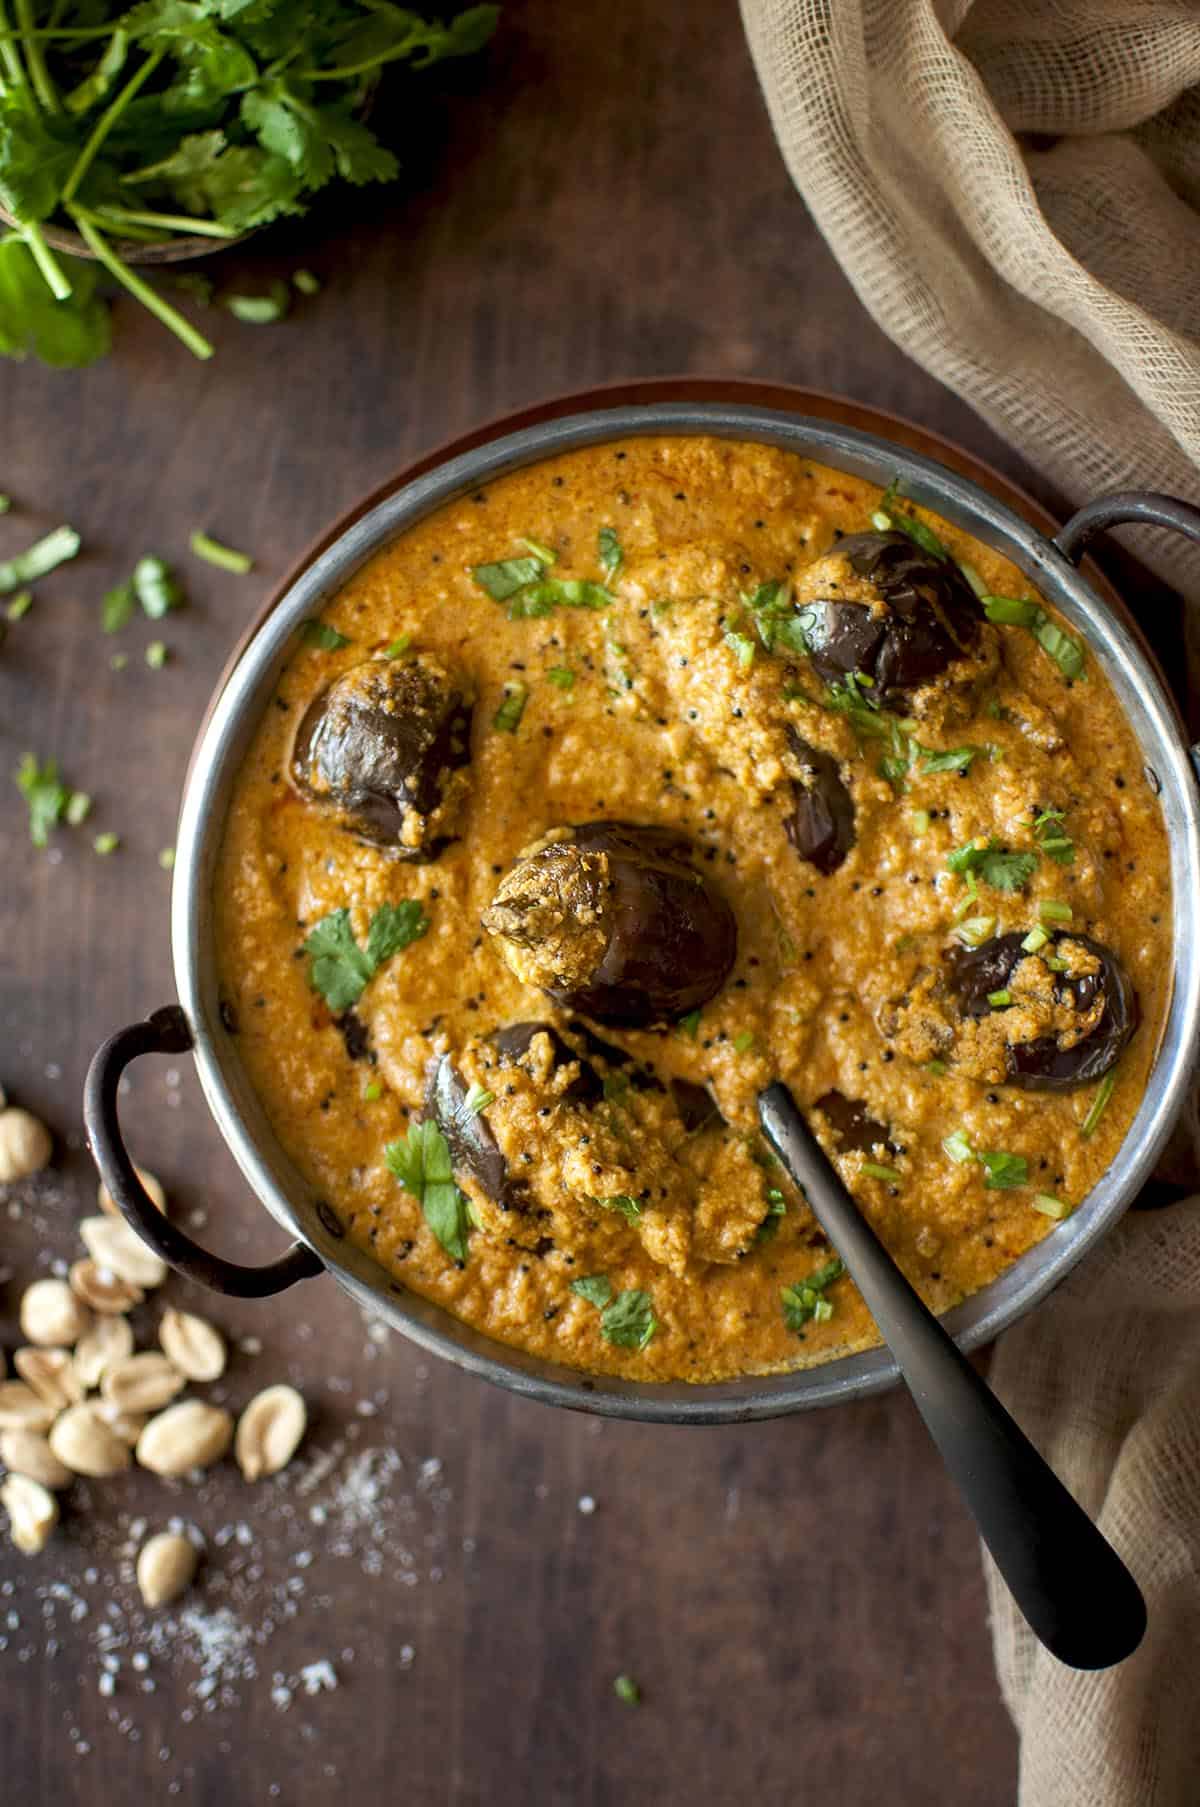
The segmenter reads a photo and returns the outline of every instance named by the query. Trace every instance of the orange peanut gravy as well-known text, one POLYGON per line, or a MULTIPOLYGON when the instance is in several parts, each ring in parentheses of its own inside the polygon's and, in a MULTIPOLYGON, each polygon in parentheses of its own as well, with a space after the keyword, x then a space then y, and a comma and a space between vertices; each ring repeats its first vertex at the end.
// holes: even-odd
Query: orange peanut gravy
MULTIPOLYGON (((758 654, 744 667, 724 635, 744 617, 738 594, 783 577, 803 596, 805 565, 869 523, 876 488, 775 448, 686 437, 631 439, 541 462, 445 507, 376 556, 324 612, 350 644, 331 653, 305 643, 295 653, 259 726, 232 799, 216 881, 220 969, 242 1059, 280 1139, 302 1173, 388 1273, 498 1340, 580 1368, 648 1380, 708 1380, 823 1361, 876 1340, 872 1323, 848 1278, 829 1287, 830 1318, 788 1330, 779 1297, 830 1256, 807 1207, 768 1162, 756 1134, 755 1092, 779 1075, 805 1107, 835 1087, 889 1127, 898 1182, 864 1176, 862 1154, 836 1155, 842 1175, 904 1270, 939 1311, 990 1282, 1054 1226, 1032 1206, 1037 1192, 1077 1205, 1112 1161, 1144 1089, 1166 1003, 1170 972, 1168 862, 1163 824, 1131 732, 1094 661, 1073 685, 1023 627, 984 628, 989 673, 963 703, 931 686, 911 701, 923 745, 989 747, 967 771, 913 775, 906 793, 878 774, 879 741, 860 741, 846 718, 782 691, 792 676, 817 700, 825 695, 803 658, 758 654), (606 817, 684 829, 736 909, 738 963, 695 1034, 602 1031, 660 1073, 710 1084, 730 1128, 686 1139, 661 1093, 634 1093, 595 1108, 600 1174, 580 1180, 579 1115, 551 1108, 525 1071, 491 1066, 486 1034, 505 1023, 565 1016, 511 973, 478 926, 503 871, 548 828, 606 817), (1069 903, 1073 925, 1118 952, 1138 992, 1143 1021, 1117 1067, 1113 1098, 1090 1138, 1080 1128, 1096 1092, 1028 1093, 905 1056, 880 1035, 879 1013, 940 961, 968 891, 945 857, 973 837, 1033 848, 1032 817, 1048 805, 1064 810, 1073 864, 1041 859, 1023 892, 984 891, 975 909, 996 916, 998 934, 1034 925, 1039 899, 1069 903), (405 635, 476 686, 469 795, 462 835, 429 865, 398 864, 296 793, 288 778, 290 748, 302 711, 331 678, 405 635), (505 1152, 556 1206, 549 1250, 474 1197, 480 1221, 457 1268, 385 1165, 384 1148, 418 1118, 430 1058, 449 1049, 464 1077, 498 1094, 486 1117, 505 1152), (360 944, 380 904, 421 899, 430 930, 379 970, 356 1005, 372 1052, 354 1062, 298 951, 318 920, 347 906, 360 944), (787 843, 774 797, 788 777, 778 735, 786 721, 837 758, 855 801, 858 840, 839 871, 823 878, 787 843), (554 576, 600 578, 596 535, 611 526, 625 553, 612 608, 514 622, 470 577, 473 565, 521 555, 525 535, 557 552, 554 576), (608 1343, 597 1307, 569 1290, 572 1279, 598 1274, 650 1295, 658 1329, 641 1351, 608 1343), (989 1191, 982 1166, 950 1160, 942 1139, 960 1129, 977 1148, 1026 1156, 1029 1184, 989 1191), (587 1197, 640 1193, 666 1175, 673 1217, 635 1226, 587 1197), (496 732, 492 723, 509 681, 529 686, 517 733, 496 732), (787 1200, 773 1235, 755 1237, 773 1187, 787 1200), (575 673, 570 690, 547 681, 550 667, 575 673)), ((935 516, 923 516, 996 594, 1031 594, 1016 569, 935 516)))

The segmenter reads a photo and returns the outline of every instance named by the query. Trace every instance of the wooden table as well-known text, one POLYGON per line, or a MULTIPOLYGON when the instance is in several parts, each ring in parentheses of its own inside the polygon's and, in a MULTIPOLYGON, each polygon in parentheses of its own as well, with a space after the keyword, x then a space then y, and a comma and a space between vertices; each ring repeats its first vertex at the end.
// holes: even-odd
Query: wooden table
MULTIPOLYGON (((302 1462, 276 1483, 249 1489, 228 1465, 198 1489, 135 1476, 75 1488, 58 1538, 34 1561, 0 1547, 0 1730, 11 1802, 361 1800, 523 1807, 529 1804, 942 1801, 997 1807, 1013 1799, 1016 1743, 994 1681, 976 1539, 905 1396, 764 1426, 690 1432, 601 1423, 516 1402, 373 1332, 328 1281, 262 1307, 207 1304, 172 1280, 169 1296, 214 1314, 234 1338, 229 1403, 285 1375, 306 1391, 314 1420, 302 1462), (129 1575, 128 1548, 175 1512, 203 1529, 209 1550, 192 1617, 142 1614, 129 1575), (631 1710, 612 1691, 619 1672, 638 1678, 645 1701, 631 1710)), ((252 328, 214 311, 215 363, 199 365, 134 307, 118 305, 116 354, 85 374, 0 369, 0 484, 17 502, 0 529, 2 554, 64 518, 84 532, 85 555, 46 582, 0 654, 0 764, 32 747, 97 799, 91 824, 33 854, 15 791, 0 792, 0 1082, 54 1126, 62 1152, 55 1176, 11 1195, 4 1224, 0 1333, 11 1351, 22 1284, 77 1251, 72 1220, 91 1207, 92 1172, 80 1145, 79 1098, 88 1053, 111 1028, 171 999, 166 848, 194 727, 230 644, 266 589, 322 523, 414 453, 494 413, 546 394, 626 375, 694 371, 799 381, 881 404, 948 433, 1049 498, 977 418, 897 353, 862 312, 788 181, 770 135, 735 13, 726 0, 603 8, 511 2, 487 71, 459 71, 415 123, 411 197, 355 194, 229 258, 217 273, 245 285, 307 264, 324 285, 283 327, 252 328), (104 640, 99 600, 149 550, 186 571, 190 609, 104 640), (255 552, 255 574, 230 578, 187 557, 195 526, 255 552), (162 636, 171 650, 165 670, 146 669, 143 645, 162 636), (98 859, 91 835, 119 832, 120 853, 98 859)), ((276 1249, 280 1236, 249 1199, 183 1061, 142 1066, 125 1106, 132 1143, 214 1245, 253 1258, 276 1249)))

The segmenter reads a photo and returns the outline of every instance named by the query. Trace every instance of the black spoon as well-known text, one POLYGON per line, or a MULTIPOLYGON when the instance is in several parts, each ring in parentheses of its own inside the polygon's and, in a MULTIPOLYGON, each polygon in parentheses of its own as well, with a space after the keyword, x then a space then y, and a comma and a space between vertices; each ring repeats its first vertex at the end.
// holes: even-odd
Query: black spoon
POLYGON ((867 1223, 804 1120, 786 1086, 776 1081, 758 1095, 759 1116, 765 1133, 836 1248, 898 1364, 916 1404, 1003 1577, 1033 1631, 1056 1658, 1076 1668, 1094 1670, 1112 1666, 1131 1654, 1141 1641, 1148 1620, 1142 1595, 1127 1568, 919 1298, 867 1223))

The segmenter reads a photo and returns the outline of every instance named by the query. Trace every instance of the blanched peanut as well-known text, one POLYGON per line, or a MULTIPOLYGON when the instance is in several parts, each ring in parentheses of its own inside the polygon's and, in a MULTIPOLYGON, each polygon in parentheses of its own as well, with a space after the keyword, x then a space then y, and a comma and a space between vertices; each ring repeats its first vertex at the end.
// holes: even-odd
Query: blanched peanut
POLYGON ((307 1420, 305 1402, 295 1388, 279 1383, 259 1393, 245 1407, 237 1425, 235 1454, 244 1478, 251 1481, 276 1474, 291 1460, 304 1434, 307 1420))
POLYGON ((199 1556, 198 1549, 185 1537, 174 1533, 164 1532, 151 1537, 143 1546, 137 1558, 136 1578, 145 1606, 153 1608, 170 1603, 185 1591, 194 1576, 199 1556))
MULTIPOLYGON (((167 1202, 164 1189, 158 1178, 150 1171, 135 1166, 135 1171, 144 1188, 161 1214, 167 1215, 167 1202)), ((102 1181, 98 1186, 97 1201, 99 1208, 103 1213, 121 1218, 120 1210, 102 1181)))
POLYGON ((19 1319, 22 1331, 29 1342, 41 1346, 72 1346, 89 1328, 92 1320, 90 1314, 75 1296, 67 1282, 59 1279, 47 1278, 33 1283, 25 1292, 21 1301, 19 1319))
POLYGON ((52 1138, 44 1125, 29 1112, 15 1107, 0 1109, 0 1184, 12 1183, 35 1174, 48 1165, 52 1152, 52 1138))
POLYGON ((43 1549, 59 1517, 58 1505, 52 1494, 36 1480, 22 1474, 10 1473, 0 1487, 0 1502, 8 1512, 10 1533, 15 1546, 25 1554, 37 1554, 43 1549))

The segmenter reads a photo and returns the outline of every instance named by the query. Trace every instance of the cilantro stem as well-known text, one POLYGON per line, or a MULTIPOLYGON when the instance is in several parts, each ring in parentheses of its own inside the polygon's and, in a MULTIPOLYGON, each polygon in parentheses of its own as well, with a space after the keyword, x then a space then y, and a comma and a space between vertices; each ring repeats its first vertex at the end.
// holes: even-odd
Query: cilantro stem
POLYGON ((200 333, 118 257, 82 210, 68 209, 92 254, 124 287, 180 339, 198 359, 212 358, 214 348, 200 333))
POLYGON ((83 147, 64 184, 60 198, 61 204, 70 211, 69 205, 105 139, 118 119, 135 97, 150 75, 154 73, 166 54, 165 49, 158 49, 151 54, 101 115, 83 147))
POLYGON ((69 298, 73 292, 72 285, 46 241, 39 225, 29 222, 23 225, 22 232, 26 243, 42 276, 56 301, 63 301, 69 298))
POLYGON ((15 0, 18 25, 24 38, 24 46, 31 82, 40 105, 48 114, 55 114, 61 111, 58 95, 45 63, 40 45, 31 38, 34 23, 31 0, 15 0))
POLYGON ((8 28, 7 14, 2 0, 0 0, 0 23, 5 29, 0 34, 0 59, 3 63, 7 85, 17 90, 27 87, 28 82, 18 49, 18 34, 11 32, 8 28))
POLYGON ((174 215, 151 211, 135 211, 104 205, 93 210, 93 218, 120 225, 141 225, 158 228, 164 231, 199 235, 228 240, 239 235, 235 230, 212 220, 184 215, 174 215))
POLYGON ((338 81, 347 80, 368 72, 384 63, 411 55, 413 51, 433 44, 435 34, 425 31, 414 31, 406 38, 386 51, 354 64, 327 69, 305 69, 292 72, 293 79, 305 81, 338 81))

